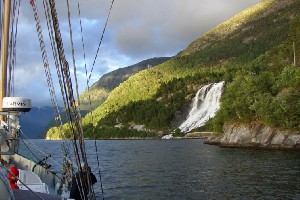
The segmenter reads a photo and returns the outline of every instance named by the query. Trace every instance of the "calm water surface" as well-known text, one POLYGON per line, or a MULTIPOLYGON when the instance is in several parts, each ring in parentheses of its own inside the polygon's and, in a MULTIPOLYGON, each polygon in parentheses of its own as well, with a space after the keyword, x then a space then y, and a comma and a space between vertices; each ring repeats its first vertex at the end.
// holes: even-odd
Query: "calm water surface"
MULTIPOLYGON (((164 200, 183 199, 300 199, 300 152, 290 152, 243 149, 223 149, 216 146, 212 146, 203 144, 203 140, 197 139, 186 139, 184 140, 103 140, 97 141, 104 194, 104 199, 151 199, 155 200, 160 199, 164 200)), ((38 146, 43 146, 43 151, 52 155, 53 161, 50 160, 53 169, 59 170, 62 160, 62 154, 60 149, 61 141, 30 140, 38 146)), ((97 164, 94 141, 86 141, 86 147, 89 163, 92 167, 94 172, 98 171, 97 164)), ((98 199, 102 199, 99 179, 99 175, 96 174, 98 181, 94 186, 98 199)))

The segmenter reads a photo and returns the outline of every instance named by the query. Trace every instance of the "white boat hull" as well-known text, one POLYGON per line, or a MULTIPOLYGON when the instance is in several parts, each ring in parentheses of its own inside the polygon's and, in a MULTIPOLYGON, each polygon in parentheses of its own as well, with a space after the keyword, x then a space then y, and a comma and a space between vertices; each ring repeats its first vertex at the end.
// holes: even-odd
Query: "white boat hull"
POLYGON ((57 189, 56 187, 60 181, 59 177, 58 177, 52 172, 48 169, 46 169, 43 167, 39 165, 36 165, 36 163, 20 155, 16 154, 12 155, 2 155, 2 158, 6 160, 6 161, 10 161, 12 165, 13 165, 19 169, 24 170, 30 171, 31 172, 34 166, 34 173, 39 176, 43 183, 45 183, 48 187, 50 195, 51 194, 55 194, 57 189))

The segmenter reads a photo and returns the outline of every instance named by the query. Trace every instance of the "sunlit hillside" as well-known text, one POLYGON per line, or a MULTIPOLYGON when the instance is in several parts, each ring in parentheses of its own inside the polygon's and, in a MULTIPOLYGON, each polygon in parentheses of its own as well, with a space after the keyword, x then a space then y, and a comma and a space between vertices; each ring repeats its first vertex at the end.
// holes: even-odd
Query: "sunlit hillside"
POLYGON ((96 108, 104 102, 107 98, 110 92, 114 89, 119 86, 119 84, 127 80, 131 76, 143 70, 148 68, 153 67, 166 61, 170 59, 170 57, 161 57, 157 58, 152 58, 145 60, 133 65, 115 70, 104 75, 95 83, 88 89, 81 93, 79 98, 80 100, 80 110, 90 111, 96 108))
MULTIPOLYGON (((146 130, 152 130, 168 132, 176 128, 176 119, 182 114, 185 107, 190 103, 191 99, 202 85, 223 80, 226 82, 226 87, 222 100, 221 108, 214 119, 209 122, 203 129, 207 130, 222 131, 223 124, 227 122, 243 122, 260 121, 270 126, 286 129, 300 129, 300 70, 299 66, 300 60, 300 0, 263 0, 262 2, 242 12, 211 30, 190 44, 187 48, 168 61, 151 69, 146 69, 129 78, 112 91, 105 102, 98 107, 94 112, 89 114, 84 118, 83 122, 87 137, 105 138, 118 137, 128 137, 125 130, 112 137, 111 132, 117 132, 115 126, 121 124, 126 130, 134 125, 144 125, 146 130), (293 43, 295 47, 293 51, 293 43)), ((56 134, 53 128, 48 134, 56 134)))

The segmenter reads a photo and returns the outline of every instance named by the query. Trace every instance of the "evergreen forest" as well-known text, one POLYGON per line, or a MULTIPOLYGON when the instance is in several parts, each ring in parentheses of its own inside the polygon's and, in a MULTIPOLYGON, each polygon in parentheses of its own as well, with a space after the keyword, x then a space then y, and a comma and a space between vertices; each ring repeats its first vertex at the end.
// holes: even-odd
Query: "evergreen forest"
MULTIPOLYGON (((169 133, 175 130, 176 135, 182 135, 177 127, 184 117, 189 104, 196 93, 203 85, 214 82, 225 81, 226 85, 221 100, 221 107, 214 118, 198 130, 207 131, 222 132, 224 123, 248 123, 259 122, 272 127, 300 131, 300 0, 263 0, 258 4, 247 9, 209 31, 194 41, 185 49, 169 60, 149 69, 145 69, 131 76, 110 92, 106 100, 98 107, 84 117, 82 123, 86 138, 106 139, 119 138, 147 138, 160 137, 165 133, 169 133), (136 125, 141 125, 145 128, 141 131, 132 128, 136 125)), ((60 127, 52 127, 47 134, 48 138, 57 139, 62 137, 59 133, 60 127)), ((68 138, 69 124, 64 124, 63 128, 68 138)))

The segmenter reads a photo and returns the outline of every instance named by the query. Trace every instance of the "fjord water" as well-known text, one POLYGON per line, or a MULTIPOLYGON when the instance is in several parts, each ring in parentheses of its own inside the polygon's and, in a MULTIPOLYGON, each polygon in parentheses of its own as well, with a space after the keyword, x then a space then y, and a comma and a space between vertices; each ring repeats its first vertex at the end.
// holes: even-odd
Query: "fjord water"
MULTIPOLYGON (((300 199, 300 152, 274 151, 246 149, 226 149, 203 144, 203 140, 199 139, 180 139, 176 140, 101 140, 97 141, 104 194, 104 199, 147 199, 152 200, 181 199, 300 199)), ((43 149, 46 153, 51 154, 56 162, 52 164, 52 169, 60 170, 58 162, 62 163, 62 154, 60 150, 61 141, 30 140, 38 146, 43 145, 43 149)), ((86 141, 86 149, 89 163, 92 167, 94 172, 97 171, 97 159, 94 145, 94 141, 86 141)), ((97 199, 102 199, 98 174, 96 174, 98 181, 94 187, 97 195, 97 199)))

